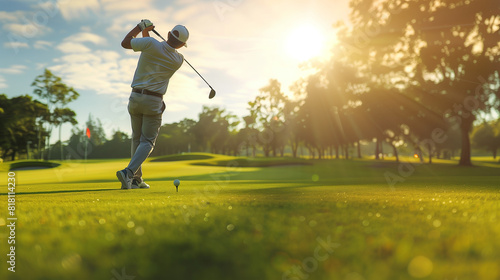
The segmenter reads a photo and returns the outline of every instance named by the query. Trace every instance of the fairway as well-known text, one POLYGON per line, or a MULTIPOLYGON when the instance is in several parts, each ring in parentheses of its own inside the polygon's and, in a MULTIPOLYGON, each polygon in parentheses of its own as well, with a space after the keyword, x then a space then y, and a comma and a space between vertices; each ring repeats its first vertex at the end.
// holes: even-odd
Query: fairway
POLYGON ((244 159, 203 153, 200 157, 180 156, 173 161, 149 160, 144 164, 144 178, 152 187, 148 190, 120 190, 114 173, 126 165, 127 160, 64 161, 56 168, 35 170, 15 171, 16 186, 15 273, 6 270, 8 236, 7 219, 7 163, 1 164, 2 178, 0 221, 2 250, 0 279, 307 279, 500 279, 500 185, 500 165, 494 162, 465 169, 448 162, 410 166, 415 170, 401 174, 401 164, 387 161, 359 160, 322 160, 244 159), (392 185, 387 182, 387 174, 399 175, 401 180, 392 185), (174 190, 173 179, 180 179, 179 193, 174 190))

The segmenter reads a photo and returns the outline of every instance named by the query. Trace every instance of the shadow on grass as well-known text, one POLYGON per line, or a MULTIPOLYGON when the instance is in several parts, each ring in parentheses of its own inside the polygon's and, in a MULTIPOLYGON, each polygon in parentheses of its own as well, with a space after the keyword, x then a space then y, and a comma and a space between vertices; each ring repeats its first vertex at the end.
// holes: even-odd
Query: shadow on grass
POLYGON ((22 161, 11 163, 10 166, 9 171, 18 171, 27 170, 44 169, 48 169, 57 167, 61 165, 60 163, 45 161, 31 161, 27 160, 29 161, 22 161))
POLYGON ((286 158, 237 158, 229 160, 224 160, 206 161, 190 163, 192 165, 207 166, 232 167, 274 167, 287 166, 291 166, 314 165, 310 160, 294 158, 290 158, 284 157, 286 158))
MULTIPOLYGON (((41 194, 51 194, 70 193, 78 193, 91 192, 110 191, 121 191, 121 189, 117 188, 114 188, 110 189, 95 189, 75 190, 62 190, 48 191, 44 191, 24 192, 16 192, 15 194, 16 196, 21 195, 41 194)), ((6 196, 9 194, 5 193, 0 193, 0 196, 6 196)))
POLYGON ((209 154, 194 153, 192 154, 180 154, 170 155, 153 158, 152 157, 151 162, 156 162, 173 161, 177 161, 198 160, 202 160, 211 159, 215 157, 209 154))

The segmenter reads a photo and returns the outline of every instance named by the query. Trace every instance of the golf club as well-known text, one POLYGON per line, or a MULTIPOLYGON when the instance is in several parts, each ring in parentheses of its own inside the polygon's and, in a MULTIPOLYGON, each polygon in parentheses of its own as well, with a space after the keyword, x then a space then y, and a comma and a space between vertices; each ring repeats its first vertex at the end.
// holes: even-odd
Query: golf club
MULTIPOLYGON (((184 60, 199 76, 210 88, 211 90, 209 94, 209 99, 212 99, 216 94, 215 90, 211 87, 211 86, 203 77, 185 58, 184 57, 184 60)), ((152 31, 158 36, 165 41, 166 41, 157 31, 153 29, 152 31)))

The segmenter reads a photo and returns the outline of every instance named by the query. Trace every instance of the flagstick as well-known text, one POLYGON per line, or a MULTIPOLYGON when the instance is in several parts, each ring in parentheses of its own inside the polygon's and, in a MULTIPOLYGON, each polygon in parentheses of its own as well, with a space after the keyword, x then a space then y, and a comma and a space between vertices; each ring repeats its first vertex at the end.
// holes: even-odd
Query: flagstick
POLYGON ((86 141, 85 146, 85 160, 84 164, 85 172, 84 170, 85 174, 86 176, 87 157, 87 153, 88 139, 89 138, 85 137, 86 140, 85 143, 86 141))
POLYGON ((85 169, 85 175, 86 173, 87 156, 87 149, 88 143, 91 137, 91 132, 88 126, 86 129, 85 137, 86 138, 85 149, 85 163, 84 161, 85 169))

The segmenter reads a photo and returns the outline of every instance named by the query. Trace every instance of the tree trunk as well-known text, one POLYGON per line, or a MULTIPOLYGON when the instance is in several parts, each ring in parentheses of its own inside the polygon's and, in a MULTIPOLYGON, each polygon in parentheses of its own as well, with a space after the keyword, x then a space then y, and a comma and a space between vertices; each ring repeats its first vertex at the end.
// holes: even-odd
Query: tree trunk
POLYGON ((313 160, 315 157, 315 152, 313 147, 308 147, 309 154, 313 160))
POLYGON ((462 166, 472 166, 471 157, 471 149, 469 133, 473 123, 474 119, 473 117, 465 119, 462 119, 461 128, 461 133, 462 145, 460 158, 459 165, 462 166))
POLYGON ((47 140, 48 144, 47 145, 47 160, 50 160, 51 158, 52 147, 50 145, 50 135, 49 138, 47 140))
POLYGON ((292 154, 295 159, 297 156, 297 152, 298 144, 292 141, 291 144, 292 154))
POLYGON ((383 143, 383 141, 380 141, 379 143, 380 147, 379 149, 381 156, 382 161, 384 158, 383 143))
POLYGON ((336 145, 335 150, 335 158, 338 159, 339 159, 339 145, 336 145))
POLYGON ((38 132, 38 143, 37 147, 40 161, 41 160, 43 160, 42 155, 44 154, 40 151, 42 150, 41 147, 41 143, 42 139, 41 138, 41 133, 42 127, 43 126, 39 125, 38 132))
POLYGON ((391 144, 392 145, 394 154, 396 158, 396 162, 399 163, 399 158, 397 149, 395 145, 391 144))
POLYGON ((59 127, 59 137, 60 147, 61 161, 64 160, 63 155, 63 146, 61 138, 61 134, 62 124, 60 124, 59 127))
POLYGON ((497 149, 493 150, 493 158, 495 161, 497 154, 497 149))
POLYGON ((377 138, 375 144, 375 160, 379 160, 380 159, 379 155, 380 153, 379 138, 377 138))
POLYGON ((361 151, 360 142, 358 139, 357 144, 357 148, 358 158, 360 159, 362 158, 361 151))
POLYGON ((428 146, 429 158, 429 164, 432 164, 432 146, 429 142, 428 146))

